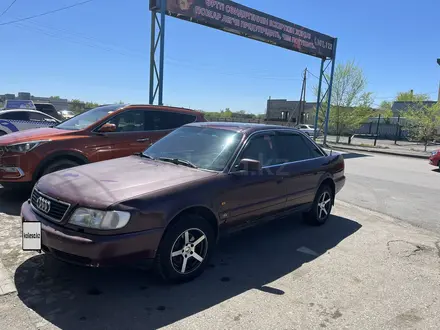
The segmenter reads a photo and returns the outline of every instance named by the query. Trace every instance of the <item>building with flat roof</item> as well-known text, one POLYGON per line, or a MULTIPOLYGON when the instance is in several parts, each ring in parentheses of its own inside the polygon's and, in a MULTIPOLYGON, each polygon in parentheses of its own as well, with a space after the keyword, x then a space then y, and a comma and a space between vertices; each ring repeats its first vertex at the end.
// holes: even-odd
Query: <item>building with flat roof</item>
POLYGON ((66 110, 68 109, 68 103, 69 103, 67 99, 62 99, 46 97, 34 96, 31 93, 27 92, 19 92, 17 95, 9 93, 4 94, 0 95, 0 99, 2 103, 7 100, 32 100, 33 102, 40 103, 50 103, 55 107, 57 111, 66 110))
POLYGON ((300 101, 289 101, 286 99, 273 99, 269 98, 267 102, 266 119, 268 121, 282 121, 291 122, 295 124, 314 124, 315 117, 316 111, 316 102, 305 102, 304 104, 300 101))

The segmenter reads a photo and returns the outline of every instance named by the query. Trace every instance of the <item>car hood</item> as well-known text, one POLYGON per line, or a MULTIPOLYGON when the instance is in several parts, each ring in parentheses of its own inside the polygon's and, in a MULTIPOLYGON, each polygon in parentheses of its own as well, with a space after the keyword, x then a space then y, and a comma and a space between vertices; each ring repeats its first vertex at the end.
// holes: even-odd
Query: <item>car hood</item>
POLYGON ((60 171, 42 177, 37 184, 37 189, 51 197, 74 204, 101 209, 105 209, 111 205, 140 195, 149 194, 164 189, 216 175, 217 173, 195 169, 179 165, 146 159, 138 156, 131 156, 122 158, 94 163, 60 171))
POLYGON ((49 139, 53 137, 69 134, 72 134, 72 131, 53 128, 37 128, 35 129, 31 129, 12 133, 4 135, 0 137, 0 144, 1 146, 19 143, 23 143, 33 141, 49 139))

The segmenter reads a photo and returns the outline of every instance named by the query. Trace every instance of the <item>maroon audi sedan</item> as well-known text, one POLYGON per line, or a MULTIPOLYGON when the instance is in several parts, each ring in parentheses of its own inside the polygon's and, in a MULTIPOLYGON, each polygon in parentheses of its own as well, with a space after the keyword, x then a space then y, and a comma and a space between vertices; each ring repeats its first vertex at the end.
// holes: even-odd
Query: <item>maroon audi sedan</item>
POLYGON ((189 124, 174 131, 137 155, 75 167, 43 176, 35 186, 30 199, 22 205, 22 220, 41 222, 42 250, 57 258, 72 263, 94 267, 132 261, 154 261, 154 268, 166 281, 188 281, 203 272, 221 234, 295 212, 302 212, 310 224, 321 225, 328 221, 335 197, 345 183, 343 155, 329 155, 301 131, 287 127, 237 123, 217 123, 207 122, 189 124))

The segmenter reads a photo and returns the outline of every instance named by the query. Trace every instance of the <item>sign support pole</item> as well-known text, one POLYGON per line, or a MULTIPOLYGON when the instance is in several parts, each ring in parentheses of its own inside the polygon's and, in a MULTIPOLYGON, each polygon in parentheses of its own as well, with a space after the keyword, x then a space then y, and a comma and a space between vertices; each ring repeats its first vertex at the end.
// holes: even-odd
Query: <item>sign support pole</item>
POLYGON ((328 101, 326 114, 325 121, 324 137, 323 144, 325 146, 327 145, 327 141, 328 127, 330 113, 331 105, 332 88, 334 75, 336 57, 337 39, 336 37, 335 39, 333 51, 332 65, 331 72, 330 80, 328 90, 328 101))
POLYGON ((321 107, 321 93, 322 81, 324 73, 324 67, 325 59, 324 57, 321 61, 320 73, 319 80, 318 90, 317 97, 317 101, 315 117, 314 126, 314 139, 316 142, 317 137, 318 123, 320 107, 321 107))
POLYGON ((151 34, 150 57, 150 73, 149 96, 149 104, 154 104, 157 99, 157 105, 163 105, 163 90, 164 68, 165 31, 165 20, 167 0, 156 0, 160 4, 159 11, 155 8, 152 12, 151 19, 151 34), (156 63, 156 56, 159 56, 159 64, 156 63))

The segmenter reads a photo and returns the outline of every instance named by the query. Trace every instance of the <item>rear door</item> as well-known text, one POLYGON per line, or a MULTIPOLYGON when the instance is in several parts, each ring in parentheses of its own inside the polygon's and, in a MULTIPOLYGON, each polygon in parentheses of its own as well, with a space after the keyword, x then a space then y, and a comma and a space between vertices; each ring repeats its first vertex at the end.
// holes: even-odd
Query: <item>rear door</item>
POLYGON ((36 112, 29 112, 29 128, 32 128, 47 127, 55 125, 59 123, 56 120, 45 114, 36 112))
POLYGON ((275 139, 278 149, 278 154, 280 158, 285 159, 285 163, 282 170, 284 174, 284 186, 286 190, 287 197, 286 202, 286 208, 298 207, 312 202, 314 198, 320 179, 324 172, 325 158, 321 151, 306 137, 303 134, 290 131, 278 131, 275 139))

